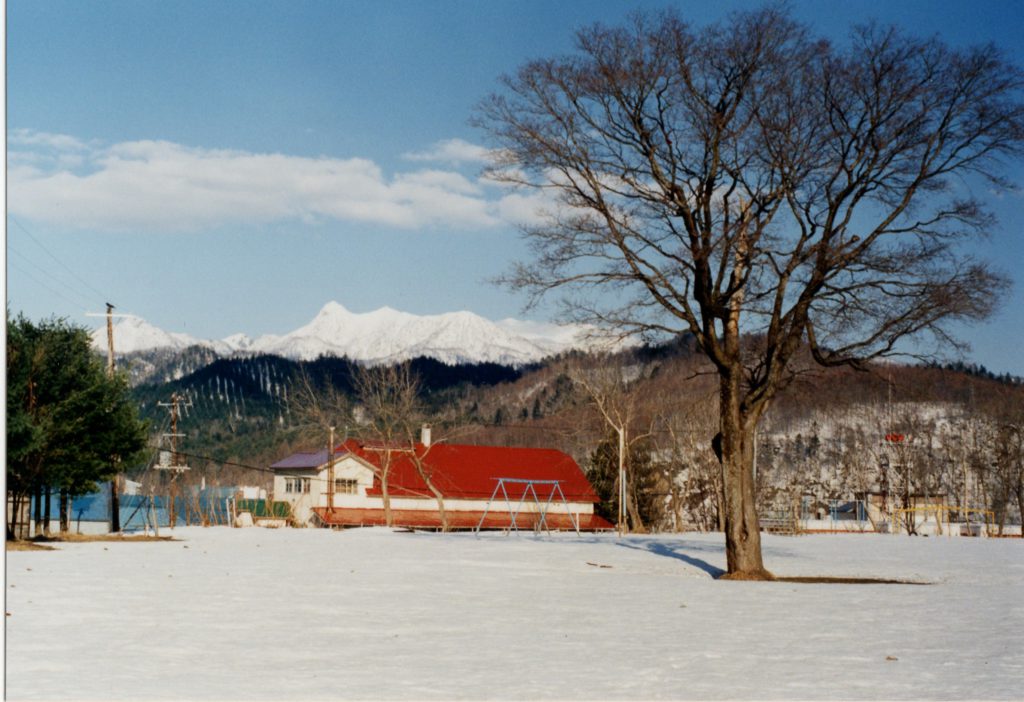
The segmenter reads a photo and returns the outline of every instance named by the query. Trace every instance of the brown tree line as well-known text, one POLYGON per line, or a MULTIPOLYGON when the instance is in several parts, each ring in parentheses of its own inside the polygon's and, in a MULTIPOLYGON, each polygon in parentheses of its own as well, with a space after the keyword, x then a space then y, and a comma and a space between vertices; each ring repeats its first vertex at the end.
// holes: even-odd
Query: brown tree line
MULTIPOLYGON (((465 385, 436 398, 407 365, 359 369, 350 393, 300 375, 291 386, 291 410, 297 424, 265 461, 266 465, 294 451, 326 446, 333 425, 336 443, 349 436, 380 445, 384 455, 376 478, 386 487, 393 460, 414 450, 424 423, 432 424, 435 439, 468 443, 559 448, 573 456, 588 474, 602 499, 601 513, 628 532, 724 529, 726 478, 711 446, 716 431, 719 396, 713 367, 684 338, 667 346, 610 353, 570 353, 524 373, 516 381, 495 386, 465 385)), ((760 513, 791 509, 798 502, 813 513, 827 510, 832 501, 846 501, 887 484, 893 507, 910 506, 910 496, 929 495, 950 505, 992 510, 999 525, 1018 522, 1022 487, 1021 409, 1024 405, 1024 387, 935 368, 877 365, 865 371, 816 368, 806 350, 789 391, 763 420, 758 433, 755 496, 760 513), (890 432, 907 436, 909 441, 894 447, 883 439, 890 432)), ((208 485, 259 484, 270 487, 270 472, 196 459, 181 485, 185 495, 204 477, 208 485)), ((434 492, 444 513, 443 497, 434 492)), ((423 474, 429 488, 433 476, 423 474)))
MULTIPOLYGON (((827 514, 832 501, 847 502, 884 487, 892 492, 891 508, 911 506, 910 496, 929 496, 952 507, 992 510, 998 527, 1019 523, 1024 479, 1021 425, 1024 420, 1024 385, 983 380, 957 372, 911 366, 873 366, 866 371, 814 370, 807 364, 786 399, 775 406, 758 431, 756 498, 760 512, 788 511, 797 502, 813 515, 827 514), (889 433, 906 437, 899 444, 885 440, 889 433)), ((458 423, 460 440, 490 444, 553 446, 572 454, 588 474, 604 501, 603 514, 614 522, 621 518, 627 531, 722 530, 724 517, 723 471, 710 445, 717 428, 717 396, 713 371, 698 357, 685 355, 650 361, 637 351, 618 354, 574 355, 527 374, 516 383, 468 392, 446 414, 431 421, 458 423), (623 437, 626 496, 623 516, 619 515, 620 485, 618 454, 620 430, 623 437), (536 398, 553 398, 558 390, 558 407, 535 417, 536 398), (498 410, 517 421, 494 423, 498 410)))

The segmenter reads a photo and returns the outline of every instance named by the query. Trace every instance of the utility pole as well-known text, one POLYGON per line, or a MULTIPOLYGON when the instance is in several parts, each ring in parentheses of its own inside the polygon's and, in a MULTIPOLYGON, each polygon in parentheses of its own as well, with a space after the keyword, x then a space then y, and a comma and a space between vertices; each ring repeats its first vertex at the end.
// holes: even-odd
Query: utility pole
POLYGON ((169 526, 173 529, 176 522, 176 506, 177 478, 181 473, 190 469, 188 465, 184 464, 179 460, 178 447, 178 438, 182 435, 178 434, 178 424, 181 407, 188 407, 192 404, 185 404, 183 397, 176 392, 172 394, 170 403, 158 403, 158 406, 168 407, 171 414, 171 434, 165 434, 163 438, 170 438, 171 446, 170 455, 165 463, 164 459, 165 452, 161 451, 161 459, 156 467, 160 470, 167 470, 172 472, 168 491, 169 502, 168 506, 169 526))
POLYGON ((625 426, 617 426, 616 429, 618 436, 618 455, 619 491, 618 528, 620 538, 626 533, 626 499, 627 493, 626 484, 625 461, 625 426))
MULTIPOLYGON (((128 317, 132 315, 120 314, 116 315, 112 312, 116 307, 107 301, 105 314, 97 313, 86 313, 89 317, 105 316, 106 320, 107 340, 107 377, 113 379, 115 371, 115 359, 113 321, 113 317, 128 317)), ((119 494, 121 479, 117 464, 119 459, 113 458, 114 475, 110 483, 111 502, 110 523, 110 532, 116 533, 121 531, 119 512, 119 494)))
POLYGON ((113 320, 113 313, 114 305, 108 302, 106 305, 106 322, 108 346, 108 355, 107 372, 109 377, 113 377, 114 371, 114 351, 113 320))
POLYGON ((327 511, 328 515, 333 514, 335 485, 334 470, 335 462, 334 458, 335 450, 334 452, 335 426, 329 427, 329 439, 327 457, 327 511))
MULTIPOLYGON (((116 457, 113 466, 115 470, 114 475, 110 483, 111 504, 110 527, 111 533, 117 533, 121 531, 120 518, 119 492, 120 488, 120 475, 118 469, 116 457)), ((108 347, 107 372, 108 378, 113 379, 115 370, 114 365, 114 343, 112 315, 114 307, 110 302, 106 302, 106 320, 108 347)))

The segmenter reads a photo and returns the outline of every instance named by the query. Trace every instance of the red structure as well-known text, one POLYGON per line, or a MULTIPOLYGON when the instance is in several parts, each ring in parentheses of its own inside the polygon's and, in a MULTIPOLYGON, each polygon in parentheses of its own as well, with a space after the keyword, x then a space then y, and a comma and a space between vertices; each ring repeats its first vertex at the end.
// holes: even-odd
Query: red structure
MULTIPOLYGON (((296 488, 296 506, 305 499, 314 522, 324 526, 362 526, 385 525, 382 478, 386 471, 393 526, 416 528, 441 528, 442 522, 435 491, 442 495, 448 529, 509 528, 514 514, 517 529, 529 529, 539 524, 543 512, 543 526, 550 529, 612 530, 613 525, 593 512, 599 498, 573 458, 559 450, 433 443, 400 446, 350 439, 336 447, 334 461, 337 484, 345 487, 331 492, 313 487, 305 494, 296 488), (528 481, 558 482, 559 498, 538 506, 535 493, 526 494, 528 481), (491 500, 500 479, 507 481, 500 499, 491 500)), ((296 454, 275 464, 275 495, 286 493, 283 480, 303 479, 327 484, 327 451, 296 454), (277 480, 282 480, 282 490, 277 489, 277 480)))

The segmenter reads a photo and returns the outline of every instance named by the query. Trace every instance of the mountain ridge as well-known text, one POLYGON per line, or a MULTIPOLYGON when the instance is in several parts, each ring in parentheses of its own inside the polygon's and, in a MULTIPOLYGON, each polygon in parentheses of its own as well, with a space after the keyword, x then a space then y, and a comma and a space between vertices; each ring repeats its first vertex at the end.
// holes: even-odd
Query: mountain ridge
MULTIPOLYGON (((366 313, 353 313, 334 300, 325 304, 310 322, 284 335, 266 334, 255 338, 239 333, 217 340, 205 340, 182 333, 164 331, 138 317, 123 317, 114 325, 115 351, 119 355, 161 350, 180 351, 196 346, 208 349, 223 357, 251 354, 273 354, 296 360, 311 360, 321 356, 337 356, 372 365, 399 362, 425 356, 447 363, 495 363, 514 366, 522 366, 573 348, 587 348, 596 345, 582 326, 562 326, 511 319, 494 322, 466 310, 432 315, 417 315, 385 307, 366 313)), ((103 352, 107 345, 105 328, 99 328, 91 333, 93 347, 103 352)))

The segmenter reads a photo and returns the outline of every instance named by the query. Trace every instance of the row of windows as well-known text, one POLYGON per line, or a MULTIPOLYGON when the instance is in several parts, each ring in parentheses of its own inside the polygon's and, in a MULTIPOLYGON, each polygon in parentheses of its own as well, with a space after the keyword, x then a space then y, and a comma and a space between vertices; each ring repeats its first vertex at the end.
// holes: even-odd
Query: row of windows
POLYGON ((335 494, 357 494, 358 490, 358 481, 355 479, 335 479, 335 494))
MULTIPOLYGON (((310 493, 311 489, 311 478, 285 478, 285 492, 293 494, 306 493, 310 493)), ((335 479, 335 493, 340 494, 358 494, 358 481, 355 479, 335 479)))
POLYGON ((311 482, 309 478, 285 478, 285 493, 309 493, 311 488, 311 482))

